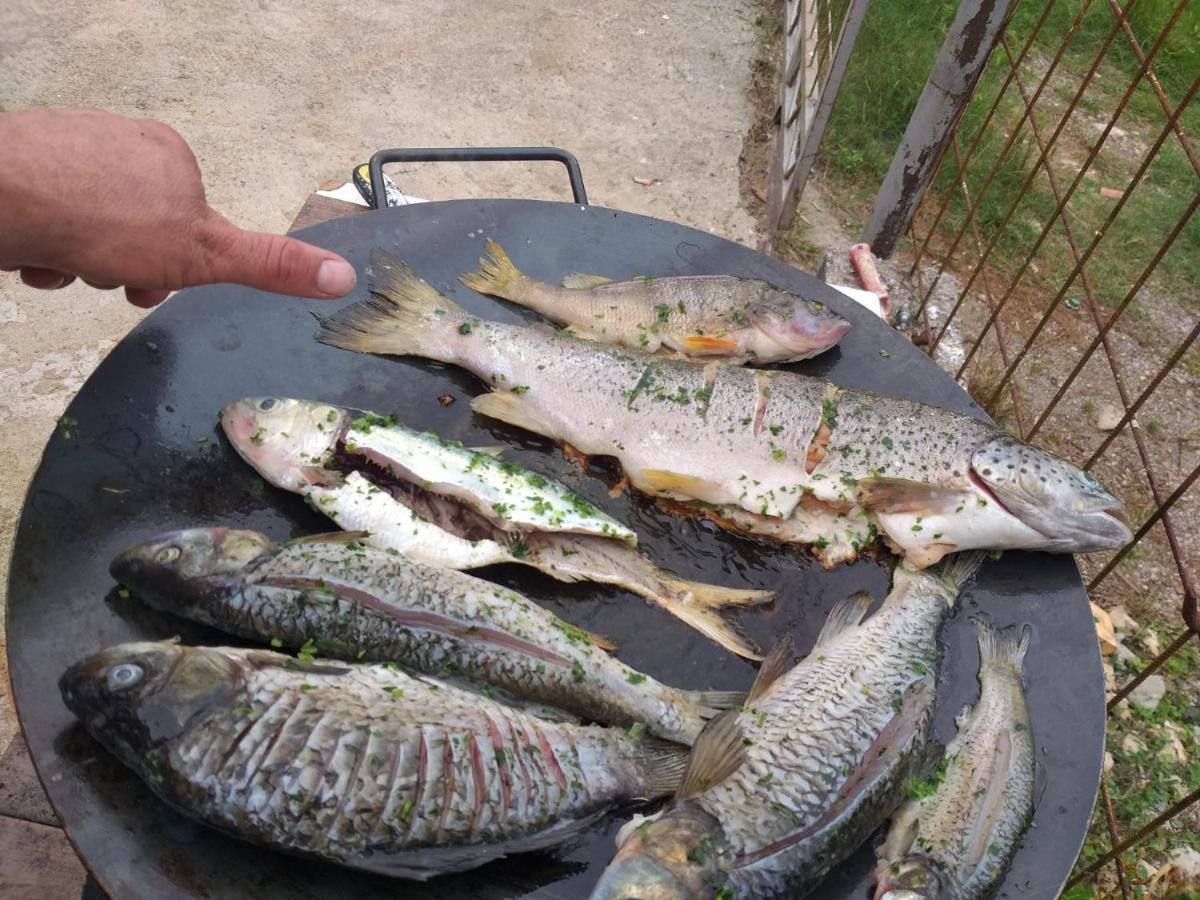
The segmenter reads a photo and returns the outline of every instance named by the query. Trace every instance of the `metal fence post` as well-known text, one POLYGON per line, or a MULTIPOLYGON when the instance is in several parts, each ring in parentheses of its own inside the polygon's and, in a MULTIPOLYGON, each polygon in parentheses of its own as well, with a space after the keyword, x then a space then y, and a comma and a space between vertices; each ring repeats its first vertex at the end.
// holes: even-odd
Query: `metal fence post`
POLYGON ((872 214, 862 237, 877 257, 888 258, 908 226, 953 132, 954 126, 967 103, 1001 33, 1014 0, 963 0, 878 193, 872 214))

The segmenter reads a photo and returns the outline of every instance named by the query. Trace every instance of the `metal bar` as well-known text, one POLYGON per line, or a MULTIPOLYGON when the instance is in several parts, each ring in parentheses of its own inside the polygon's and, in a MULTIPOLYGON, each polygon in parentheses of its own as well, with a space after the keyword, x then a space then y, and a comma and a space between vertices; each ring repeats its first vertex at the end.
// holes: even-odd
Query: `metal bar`
MULTIPOLYGON (((958 138, 956 132, 950 142, 957 170, 959 185, 969 212, 973 239, 977 252, 981 252, 982 246, 976 221, 958 147, 958 138)), ((1024 434, 1023 415, 1017 390, 1014 382, 1010 382, 1009 389, 1019 433, 1024 434)), ((996 318, 993 327, 1002 362, 1007 365, 1009 361, 1005 337, 1002 327, 1001 320, 996 318)), ((990 307, 994 307, 995 301, 991 289, 989 280, 985 272, 983 279, 984 290, 990 307)), ((979 337, 979 341, 983 341, 988 333, 984 330, 979 337)), ((1001 41, 1005 40, 1002 34, 1001 41)))
MULTIPOLYGON (((1110 837, 1110 848, 1118 846, 1121 842, 1116 819, 1115 811, 1109 788, 1106 774, 1102 772, 1100 781, 1101 797, 1110 837)), ((1118 883, 1122 893, 1123 900, 1131 900, 1131 896, 1123 862, 1119 855, 1115 858, 1118 883)))
POLYGON ((1120 688, 1106 704, 1106 709, 1110 712, 1173 655, 1181 649, 1193 635, 1193 631, 1189 629, 1183 632, 1174 639, 1172 643, 1131 680, 1120 688))
MULTIPOLYGON (((1146 63, 1145 54, 1122 11, 1117 0, 1108 0, 1109 4, 1121 19, 1122 28, 1132 50, 1140 63, 1146 63)), ((1175 133, 1183 151, 1191 163, 1194 170, 1200 176, 1200 161, 1187 135, 1177 121, 1175 128, 1175 133)), ((1171 119, 1173 112, 1169 99, 1152 69, 1147 68, 1147 77, 1165 115, 1171 119)))
POLYGON ((797 202, 809 177, 833 109, 845 73, 862 24, 870 4, 870 0, 852 0, 843 22, 834 57, 812 121, 810 131, 804 144, 791 181, 783 194, 778 216, 774 221, 773 229, 781 229, 789 227, 794 218, 797 202))
POLYGON ((933 168, 985 67, 1013 0, 963 0, 913 114, 876 199, 875 205, 862 239, 872 245, 872 252, 883 259, 889 257, 908 226, 933 174, 933 168))
POLYGON ((1068 889, 1095 873, 1102 867, 1139 843, 1155 831, 1162 825, 1196 802, 1200 801, 1200 787, 1169 807, 1126 839, 1073 876, 1063 888, 1068 889))
MULTIPOLYGON (((1133 94, 1138 83, 1174 25, 1188 0, 1179 0, 1170 19, 1160 33, 1145 62, 1134 76, 1101 134, 1064 195, 1064 202, 1070 199, 1103 146, 1133 94)), ((1014 277, 1008 291, 999 305, 1002 310, 1050 231, 1061 210, 1059 206, 1048 221, 1014 277)), ((985 251, 985 258, 990 255, 1012 215, 1032 183, 1042 161, 1041 157, 1035 163, 1012 205, 1008 209, 994 237, 985 251)), ((1054 145, 1107 50, 1107 43, 1105 49, 1097 56, 1090 70, 1047 144, 1047 151, 1054 145)), ((1146 158, 1133 183, 1137 184, 1165 138, 1165 131, 1146 158)), ((963 302, 978 272, 977 266, 964 286, 955 307, 963 302)), ((1196 89, 1197 81, 1176 111, 1176 116, 1182 112, 1196 89)), ((1127 190, 1113 211, 1118 213, 1131 193, 1127 190)), ((1103 233, 1103 228, 1089 248, 1088 256, 1103 233)), ((973 354, 973 347, 964 361, 964 368, 973 354)), ((1109 34, 1109 43, 1116 34, 1116 26, 1109 34)), ((1068 285, 1064 284, 1063 293, 1068 285)))
MULTIPOLYGON (((974 158, 974 154, 989 126, 1014 76, 1014 71, 1010 69, 964 156, 963 167, 968 167, 974 158)), ((916 272, 930 241, 935 233, 954 193, 948 191, 944 196, 925 238, 915 252, 913 263, 909 270, 910 276, 916 272)), ((1054 6, 1054 0, 1043 3, 1043 11, 1026 41, 1018 57, 1018 64, 1023 61, 1054 6)), ((1020 0, 1016 1, 1010 14, 1010 19, 1019 7, 1020 0)), ((1066 46, 1065 41, 1059 52, 1060 57, 1066 46)), ((939 157, 938 166, 942 163, 939 157)), ((910 236, 912 231, 910 222, 910 236)))
POLYGON ((552 161, 561 163, 566 167, 574 202, 585 206, 588 201, 578 161, 573 154, 556 147, 480 147, 476 148, 410 148, 381 150, 374 153, 369 162, 370 177, 376 208, 386 204, 386 193, 383 178, 383 165, 396 162, 466 162, 489 161, 552 161))
POLYGON ((1162 518, 1165 513, 1195 482, 1200 474, 1200 463, 1189 475, 1138 529, 1129 543, 1114 555, 1098 574, 1092 578, 1087 587, 1089 594, 1110 573, 1151 528, 1155 524, 1162 518))
MULTIPOLYGON (((1048 144, 1053 145, 1070 117, 1116 36, 1118 28, 1114 25, 1068 106, 1048 144)), ((1009 135, 976 196, 976 203, 980 202, 1015 142, 1025 121, 1032 113, 1027 105, 1009 135)), ((1091 0, 1085 0, 1049 67, 1034 93, 1032 102, 1036 103, 1058 65, 1091 4, 1091 0)), ((1014 202, 1009 208, 997 229, 997 237, 1004 229, 1032 182, 1031 177, 1023 186, 1014 202)), ((956 302, 947 321, 957 312, 978 269, 973 270, 972 277, 956 302)), ((966 229, 965 222, 953 240, 948 256, 952 257, 966 229)), ((980 264, 989 256, 997 238, 993 238, 982 256, 980 264)), ((922 301, 918 310, 918 315, 922 312, 928 300, 928 294, 922 301)), ((935 350, 942 336, 940 332, 934 343, 935 350)), ((930 289, 930 295, 936 284, 936 280, 930 289)), ((1036 163, 1031 172, 1038 171, 1036 163)))

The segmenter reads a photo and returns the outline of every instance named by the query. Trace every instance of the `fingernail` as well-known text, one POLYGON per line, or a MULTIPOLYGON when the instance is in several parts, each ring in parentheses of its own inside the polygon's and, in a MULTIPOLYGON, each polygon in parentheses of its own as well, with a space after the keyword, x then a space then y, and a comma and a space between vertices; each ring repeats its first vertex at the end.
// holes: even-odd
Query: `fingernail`
POLYGON ((318 270, 316 282, 317 289, 326 294, 337 297, 345 295, 355 287, 357 279, 356 273, 353 267, 343 260, 327 259, 321 263, 318 270))

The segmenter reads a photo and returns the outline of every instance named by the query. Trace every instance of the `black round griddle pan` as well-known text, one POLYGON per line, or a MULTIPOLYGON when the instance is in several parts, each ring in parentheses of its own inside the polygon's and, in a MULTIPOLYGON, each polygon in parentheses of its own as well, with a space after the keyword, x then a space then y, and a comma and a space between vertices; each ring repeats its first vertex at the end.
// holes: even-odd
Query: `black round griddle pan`
MULTIPOLYGON (((20 722, 40 777, 81 858, 113 897, 419 898, 583 897, 613 853, 613 837, 628 811, 620 811, 558 851, 519 856, 430 883, 398 882, 260 849, 190 821, 167 807, 80 728, 60 701, 55 681, 72 661, 112 643, 179 636, 187 643, 233 644, 219 633, 150 611, 116 591, 106 568, 124 546, 166 529, 202 525, 256 528, 279 540, 332 527, 295 496, 264 485, 221 438, 215 416, 225 402, 247 395, 296 396, 398 414, 405 423, 474 445, 505 443, 509 458, 560 479, 636 530, 652 559, 688 578, 780 590, 775 605, 743 614, 742 624, 764 646, 785 632, 807 650, 832 603, 863 587, 880 599, 888 589, 887 563, 867 560, 826 573, 802 550, 728 536, 704 521, 671 516, 630 491, 613 500, 607 492, 608 467, 581 473, 547 441, 473 416, 467 402, 482 386, 463 372, 418 361, 368 357, 317 344, 310 311, 330 312, 345 305, 278 298, 240 287, 220 285, 186 290, 145 319, 112 351, 72 402, 33 479, 16 536, 8 594, 8 653, 20 722), (444 408, 437 398, 449 392, 458 401, 444 408)), ((343 254, 363 273, 372 247, 383 247, 407 259, 423 277, 484 318, 519 322, 526 313, 466 290, 455 277, 474 268, 486 237, 497 238, 527 273, 550 282, 577 270, 616 277, 722 273, 761 278, 822 300, 854 322, 839 348, 796 368, 809 375, 984 416, 953 380, 884 323, 808 275, 731 242, 679 225, 603 208, 564 203, 495 200, 435 202, 352 216, 307 229, 300 237, 343 254)), ((977 651, 968 613, 984 609, 999 623, 1032 622, 1035 639, 1026 664, 1028 696, 1041 769, 1036 817, 998 896, 1056 896, 1081 846, 1094 801, 1102 759, 1104 715, 1100 661, 1085 592, 1071 557, 1011 552, 987 564, 947 628, 936 731, 943 742, 952 734, 954 713, 977 697, 977 651)), ((569 621, 615 638, 624 661, 668 683, 691 688, 746 689, 755 671, 663 612, 613 588, 559 584, 529 570, 499 566, 483 573, 529 594, 569 621)), ((867 898, 874 840, 835 871, 813 896, 867 898)), ((367 296, 364 275, 348 302, 367 296)))

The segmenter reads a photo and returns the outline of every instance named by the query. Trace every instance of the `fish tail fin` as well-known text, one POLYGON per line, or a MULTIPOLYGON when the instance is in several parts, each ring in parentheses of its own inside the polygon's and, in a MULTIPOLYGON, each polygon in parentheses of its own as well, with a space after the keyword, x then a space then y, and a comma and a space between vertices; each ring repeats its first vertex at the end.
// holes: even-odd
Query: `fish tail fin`
POLYGON ((639 760, 646 773, 646 790, 651 798, 672 794, 679 788, 686 770, 690 753, 689 748, 674 742, 648 736, 641 739, 639 760))
POLYGON ((669 591, 688 598, 692 604, 709 609, 748 606, 767 604, 773 600, 776 592, 768 590, 732 588, 663 575, 660 580, 669 591))
POLYGON ((522 273, 512 262, 508 255, 496 241, 488 239, 486 243, 486 254, 479 259, 479 271, 462 275, 458 279, 466 286, 480 293, 501 298, 523 305, 528 301, 533 281, 522 273))
POLYGON ((970 620, 977 627, 981 671, 995 667, 1011 668, 1019 674, 1031 640, 1031 629, 1027 624, 1015 625, 1002 628, 995 626, 990 619, 982 615, 976 615, 970 620))
POLYGON ((381 250, 372 250, 369 282, 370 298, 355 304, 331 317, 318 319, 321 326, 315 338, 322 343, 358 352, 403 356, 409 355, 450 362, 455 359, 445 338, 467 317, 465 310, 424 281, 402 260, 381 250))
POLYGON ((720 646, 748 660, 758 661, 764 658, 760 648, 742 632, 738 626, 724 618, 720 613, 711 608, 693 605, 664 597, 659 597, 655 601, 673 615, 720 646))
POLYGON ((976 550, 955 553, 947 557, 937 568, 937 575, 960 592, 989 555, 988 551, 976 550))

